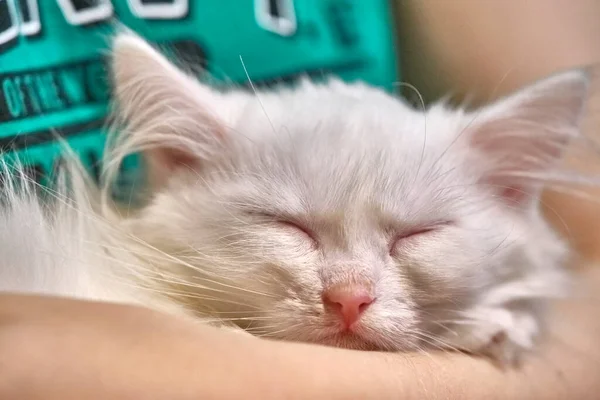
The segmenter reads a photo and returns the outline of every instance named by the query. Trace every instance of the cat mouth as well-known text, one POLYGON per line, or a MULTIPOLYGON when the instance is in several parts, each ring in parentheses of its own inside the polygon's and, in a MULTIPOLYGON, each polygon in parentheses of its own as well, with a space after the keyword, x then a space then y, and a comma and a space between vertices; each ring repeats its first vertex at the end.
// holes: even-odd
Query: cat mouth
POLYGON ((386 350, 385 347, 377 343, 377 341, 355 331, 344 330, 323 337, 316 341, 317 343, 333 347, 356 350, 369 351, 381 351, 386 350))

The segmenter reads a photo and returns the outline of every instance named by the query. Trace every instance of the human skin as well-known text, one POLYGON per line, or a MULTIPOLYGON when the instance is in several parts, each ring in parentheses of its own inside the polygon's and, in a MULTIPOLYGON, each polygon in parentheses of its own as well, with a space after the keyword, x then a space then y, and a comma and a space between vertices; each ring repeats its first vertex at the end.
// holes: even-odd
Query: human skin
MULTIPOLYGON (((543 200, 549 217, 579 251, 584 260, 572 264, 581 284, 574 292, 577 297, 556 303, 548 333, 538 351, 526 358, 521 369, 503 371, 486 360, 459 354, 399 354, 356 352, 309 345, 266 341, 187 323, 143 309, 95 303, 0 295, 0 399, 209 399, 213 398, 284 399, 455 399, 596 399, 600 390, 600 322, 598 310, 600 279, 600 238, 600 190, 586 190, 593 200, 548 191, 543 200)), ((498 2, 473 0, 400 0, 405 54, 405 77, 431 98, 450 88, 460 94, 477 87, 479 103, 494 99, 522 85, 557 70, 600 61, 600 5, 598 1, 531 0, 498 2)), ((584 172, 600 173, 599 155, 574 145, 564 162, 584 172)), ((593 78, 591 102, 583 130, 594 140, 600 116, 593 111, 600 107, 598 78, 593 78)))

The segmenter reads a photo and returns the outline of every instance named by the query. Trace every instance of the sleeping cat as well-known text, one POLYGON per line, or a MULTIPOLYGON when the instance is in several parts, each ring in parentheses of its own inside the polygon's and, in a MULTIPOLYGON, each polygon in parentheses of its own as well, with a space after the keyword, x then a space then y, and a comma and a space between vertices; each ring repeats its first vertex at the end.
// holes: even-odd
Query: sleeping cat
POLYGON ((453 109, 441 103, 420 112, 377 88, 331 79, 324 83, 301 82, 296 86, 255 93, 237 89, 217 91, 182 72, 145 41, 131 33, 117 34, 112 47, 112 70, 121 134, 109 154, 107 177, 127 154, 142 151, 152 180, 153 195, 142 208, 125 217, 109 207, 103 196, 73 166, 54 202, 37 200, 31 185, 7 185, 0 226, 0 290, 48 294, 138 304, 219 324, 236 326, 260 337, 317 343, 353 349, 399 351, 444 348, 488 353, 507 361, 532 348, 540 330, 545 300, 564 294, 568 279, 562 267, 568 250, 542 217, 539 208, 539 195, 569 140, 579 135, 579 123, 586 97, 587 77, 581 70, 554 75, 476 112, 453 109))

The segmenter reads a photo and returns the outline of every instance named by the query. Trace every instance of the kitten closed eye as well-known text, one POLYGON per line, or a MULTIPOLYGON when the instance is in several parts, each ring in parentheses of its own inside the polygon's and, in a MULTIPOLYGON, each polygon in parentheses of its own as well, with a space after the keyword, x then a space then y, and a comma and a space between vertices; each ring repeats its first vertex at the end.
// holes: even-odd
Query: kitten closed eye
POLYGON ((415 238, 419 236, 431 233, 437 231, 444 226, 451 224, 449 221, 445 221, 445 222, 409 229, 404 230, 394 235, 390 243, 389 250, 391 256, 397 251, 398 247, 407 242, 407 240, 415 238))
POLYGON ((319 244, 315 234, 313 231, 304 225, 292 219, 272 214, 261 212, 256 212, 252 211, 247 214, 260 218, 261 223, 274 224, 280 228, 290 231, 295 234, 299 234, 304 236, 311 241, 314 247, 318 247, 319 244))
POLYGON ((304 227, 304 226, 298 224, 298 223, 286 220, 276 219, 275 223, 282 227, 289 229, 295 230, 298 234, 299 233, 303 234, 316 243, 316 240, 313 233, 309 229, 304 227))

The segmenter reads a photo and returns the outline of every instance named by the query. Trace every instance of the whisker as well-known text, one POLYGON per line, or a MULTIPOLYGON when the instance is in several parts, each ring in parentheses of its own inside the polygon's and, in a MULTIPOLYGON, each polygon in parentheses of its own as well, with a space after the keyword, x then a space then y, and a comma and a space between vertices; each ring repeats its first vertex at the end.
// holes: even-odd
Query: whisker
POLYGON ((239 56, 240 62, 241 64, 249 84, 254 94, 262 109, 264 114, 268 121, 274 133, 277 133, 276 129, 267 113, 263 103, 251 79, 242 57, 241 53, 239 56))

